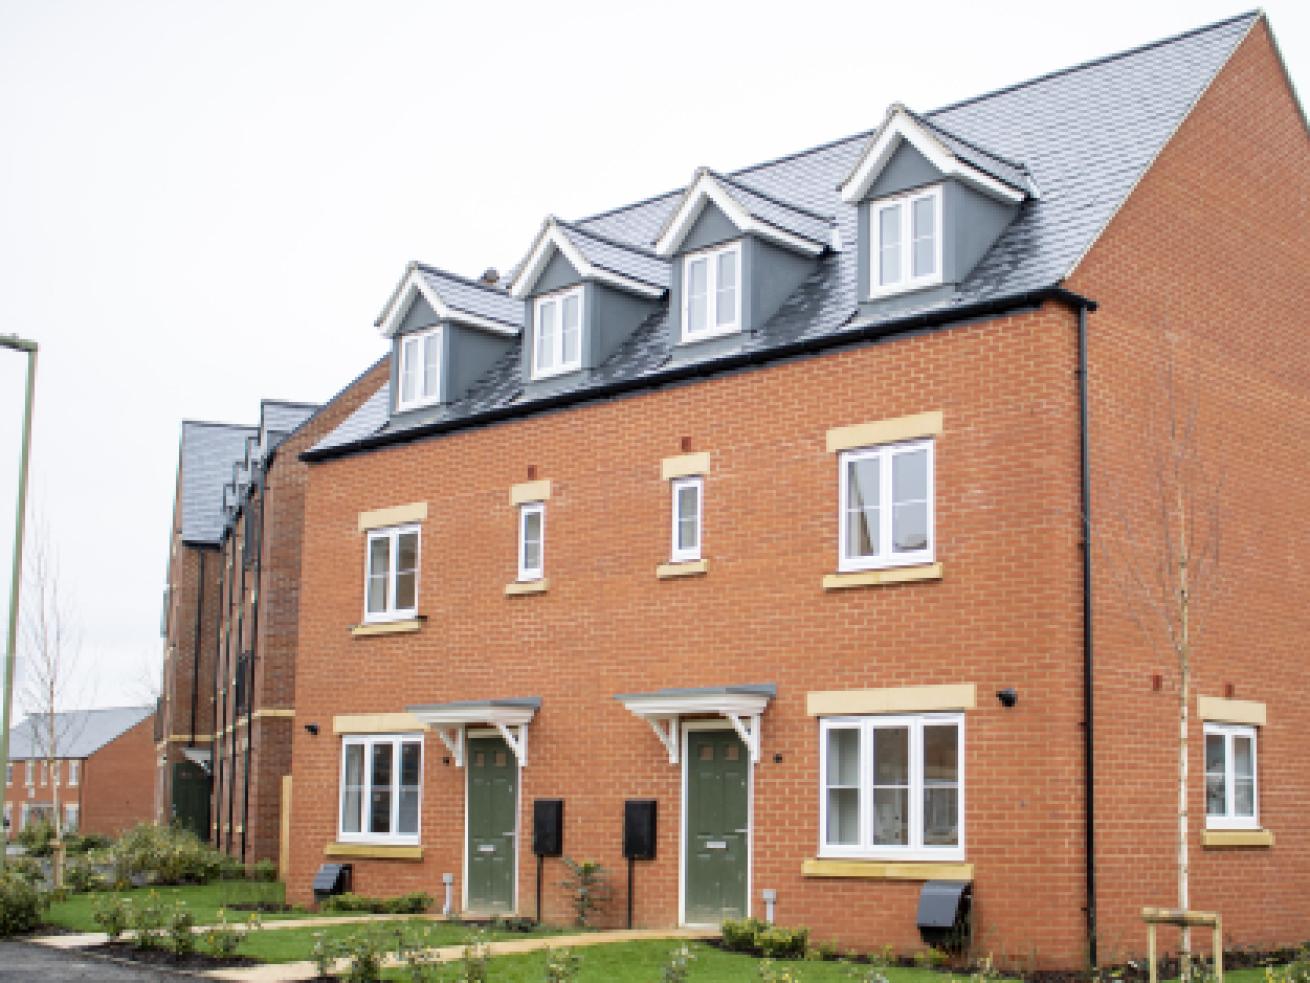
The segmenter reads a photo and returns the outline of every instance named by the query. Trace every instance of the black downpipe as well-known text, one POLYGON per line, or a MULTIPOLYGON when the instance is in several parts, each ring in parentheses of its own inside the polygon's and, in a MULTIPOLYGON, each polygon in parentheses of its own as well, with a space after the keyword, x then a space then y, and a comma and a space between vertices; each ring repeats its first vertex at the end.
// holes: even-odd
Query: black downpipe
POLYGON ((193 648, 193 671, 190 720, 190 735, 189 746, 194 747, 196 743, 197 727, 199 671, 205 591, 206 551, 202 549, 199 553, 198 588, 198 596, 193 648))
MULTIPOLYGON (((241 861, 246 860, 251 780, 251 759, 253 738, 255 661, 258 644, 259 605, 262 601, 261 592, 262 567, 261 558, 264 540, 265 486, 262 468, 254 482, 258 497, 257 521, 253 555, 253 598, 251 606, 251 636, 250 655, 245 668, 247 679, 244 687, 246 699, 246 739, 241 836, 241 861)), ((251 522, 255 517, 248 512, 246 522, 251 522)), ((248 534, 245 542, 251 543, 248 534)))
POLYGON ((227 583, 226 566, 223 560, 223 551, 221 546, 216 557, 219 565, 220 589, 216 622, 211 708, 211 801, 210 818, 214 822, 213 847, 218 850, 221 846, 221 824, 218 820, 221 816, 220 800, 221 790, 219 775, 221 726, 220 721, 221 706, 219 685, 223 652, 227 583))
POLYGON ((1089 432, 1089 401, 1087 371, 1087 314, 1097 306, 1091 301, 1079 304, 1077 311, 1078 382, 1079 400, 1081 548, 1082 552, 1083 702, 1084 724, 1083 728, 1085 829, 1085 869, 1086 913, 1089 965, 1094 970, 1098 967, 1097 926, 1097 891, 1095 855, 1093 639, 1092 614, 1092 540, 1089 432))
MULTIPOLYGON (((231 764, 228 783, 227 806, 228 816, 227 853, 231 855, 233 844, 233 822, 235 814, 235 781, 237 761, 236 740, 241 706, 236 702, 237 692, 235 673, 232 678, 229 701, 232 705, 231 722, 231 732, 229 739, 231 764)), ((245 638, 244 600, 245 596, 245 558, 243 550, 238 565, 235 554, 237 538, 233 535, 234 551, 234 566, 240 566, 239 581, 239 592, 236 599, 236 657, 235 666, 238 673, 241 669, 241 659, 245 638)))

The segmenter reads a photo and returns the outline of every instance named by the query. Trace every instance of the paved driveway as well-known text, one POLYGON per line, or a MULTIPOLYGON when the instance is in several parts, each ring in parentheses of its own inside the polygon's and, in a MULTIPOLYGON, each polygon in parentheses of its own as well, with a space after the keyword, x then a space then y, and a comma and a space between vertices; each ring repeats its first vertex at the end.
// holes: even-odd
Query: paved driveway
POLYGON ((194 982, 195 978, 144 967, 127 966, 68 951, 62 951, 19 941, 0 942, 0 983, 31 983, 35 981, 60 981, 93 981, 102 983, 164 983, 186 981, 194 982))

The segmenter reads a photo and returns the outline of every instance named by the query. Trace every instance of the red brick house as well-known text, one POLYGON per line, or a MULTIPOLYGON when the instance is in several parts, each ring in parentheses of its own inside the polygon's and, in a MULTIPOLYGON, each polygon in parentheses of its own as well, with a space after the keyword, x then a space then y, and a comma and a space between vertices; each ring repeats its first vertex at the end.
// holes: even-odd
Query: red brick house
MULTIPOLYGON (((1233 944, 1292 944, 1310 936, 1310 829, 1300 817, 1308 783, 1299 747, 1309 671, 1299 548, 1310 514, 1303 448, 1310 445, 1310 139, 1264 16, 1253 13, 923 114, 893 105, 877 129, 726 175, 702 168, 687 187, 571 223, 550 218, 507 283, 474 282, 413 263, 378 320, 393 349, 390 381, 308 453, 296 680, 289 895, 303 902, 323 861, 351 862, 357 892, 430 891, 462 912, 535 914, 534 802, 563 799, 563 854, 603 862, 617 890, 607 923, 624 921, 624 803, 657 802, 655 857, 637 862, 632 907, 637 925, 707 924, 750 912, 856 947, 920 948, 916 909, 925 884, 970 884, 974 946, 1056 968, 1120 960, 1143 949, 1139 908, 1175 901, 1178 698, 1174 658, 1139 627, 1139 600, 1123 590, 1124 559, 1156 560, 1153 426, 1170 364, 1196 411, 1197 456, 1214 470, 1259 461, 1263 479, 1224 482, 1222 585, 1198 601, 1192 708, 1192 907, 1220 911, 1233 944)), ((541 915, 566 918, 566 898, 548 886, 541 915)), ((561 880, 560 860, 545 859, 545 884, 561 880)))
POLYGON ((54 767, 50 763, 49 717, 29 717, 10 731, 10 755, 5 780, 4 825, 10 838, 35 821, 51 820, 57 799, 63 830, 113 836, 130 827, 152 819, 154 706, 59 712, 54 722, 54 767))

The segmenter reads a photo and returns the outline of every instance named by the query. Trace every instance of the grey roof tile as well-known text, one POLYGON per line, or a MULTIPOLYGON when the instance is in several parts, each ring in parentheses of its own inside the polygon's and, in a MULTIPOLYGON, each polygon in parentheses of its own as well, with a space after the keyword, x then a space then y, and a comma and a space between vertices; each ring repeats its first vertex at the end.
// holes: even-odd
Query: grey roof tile
MULTIPOLYGON (((1069 275, 1260 14, 1251 13, 954 104, 922 115, 957 154, 1001 180, 1035 182, 1041 197, 1027 199, 1010 225, 952 295, 926 300, 917 311, 902 306, 885 320, 984 302, 1018 296, 1059 284, 1069 275)), ((831 217, 843 248, 827 253, 768 323, 741 342, 744 349, 762 351, 871 322, 858 320, 856 229, 857 208, 841 201, 837 188, 855 167, 872 134, 866 132, 733 172, 727 180, 756 194, 754 207, 780 206, 790 220, 804 213, 831 217)), ((615 255, 629 256, 653 243, 685 192, 680 189, 567 224, 567 228, 609 240, 615 255)), ((671 362, 666 306, 659 307, 611 356, 576 385, 581 389, 654 375, 671 362)), ((517 341, 466 398, 443 409, 441 418, 451 420, 513 405, 525 398, 519 373, 521 341, 517 341)), ((317 446, 340 447, 404 423, 388 424, 384 391, 317 446)))
POLYGON ((215 544, 221 541, 224 525, 225 487, 232 481, 234 465, 245 458, 247 438, 258 438, 258 428, 251 426, 191 421, 183 421, 180 454, 182 508, 181 512, 182 540, 192 543, 215 544))
POLYGON ((612 238, 601 232, 556 219, 555 223, 559 229, 579 251, 588 262, 595 266, 661 289, 668 289, 670 282, 670 263, 656 255, 644 244, 612 238))
MULTIPOLYGON (((153 714, 155 706, 132 706, 55 713, 55 728, 54 749, 58 758, 86 758, 153 714)), ((49 718, 43 714, 29 717, 11 729, 9 755, 11 761, 48 757, 50 742, 48 735, 49 718)))
POLYGON ((777 196, 776 190, 771 193, 751 187, 747 178, 740 179, 711 172, 738 204, 754 217, 773 226, 825 247, 831 240, 833 211, 822 214, 803 205, 788 202, 777 196))
POLYGON ((415 268, 444 303, 453 310, 498 322, 508 327, 521 328, 524 320, 523 302, 512 297, 502 287, 477 282, 425 264, 415 263, 415 268))

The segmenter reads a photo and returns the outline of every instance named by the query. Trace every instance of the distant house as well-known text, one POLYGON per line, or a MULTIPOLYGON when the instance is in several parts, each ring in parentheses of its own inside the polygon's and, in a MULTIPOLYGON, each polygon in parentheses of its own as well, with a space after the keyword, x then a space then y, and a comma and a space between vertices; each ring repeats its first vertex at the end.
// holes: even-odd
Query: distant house
POLYGON ((110 835, 152 818, 154 768, 152 762, 154 707, 133 706, 58 713, 55 722, 55 762, 48 761, 47 716, 30 717, 11 730, 10 753, 5 779, 4 824, 10 837, 36 821, 52 819, 56 789, 65 830, 110 835))

